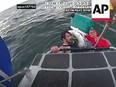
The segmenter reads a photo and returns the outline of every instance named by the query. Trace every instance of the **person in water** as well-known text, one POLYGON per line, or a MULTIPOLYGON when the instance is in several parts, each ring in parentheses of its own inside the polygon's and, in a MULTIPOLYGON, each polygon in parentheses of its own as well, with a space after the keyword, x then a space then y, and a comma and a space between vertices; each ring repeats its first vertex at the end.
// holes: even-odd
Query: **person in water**
MULTIPOLYGON (((94 46, 100 35, 94 30, 96 29, 90 29, 89 34, 84 36, 88 39, 86 40, 89 40, 91 42, 92 46, 94 46)), ((108 47, 111 45, 110 41, 106 40, 108 39, 103 38, 102 37, 96 46, 97 48, 108 47)))
POLYGON ((51 51, 50 49, 51 53, 66 53, 75 52, 75 50, 65 51, 66 50, 62 51, 64 50, 60 51, 61 49, 70 48, 76 48, 74 47, 78 48, 78 46, 76 42, 75 42, 71 33, 70 32, 69 33, 67 29, 65 32, 64 30, 61 34, 61 39, 63 43, 60 47, 56 46, 51 47, 51 51))

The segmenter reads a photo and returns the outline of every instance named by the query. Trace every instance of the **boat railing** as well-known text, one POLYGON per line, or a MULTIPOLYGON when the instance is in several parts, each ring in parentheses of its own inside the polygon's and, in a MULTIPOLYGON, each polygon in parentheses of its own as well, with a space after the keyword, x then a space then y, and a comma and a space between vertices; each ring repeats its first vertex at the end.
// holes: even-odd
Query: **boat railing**
MULTIPOLYGON (((93 47, 89 48, 66 48, 58 50, 60 51, 66 51, 75 50, 75 52, 85 52, 94 51, 92 52, 97 51, 103 51, 110 50, 108 51, 112 50, 110 51, 116 50, 116 47, 112 46, 108 47, 104 47, 100 48, 93 47)), ((45 54, 47 54, 51 53, 51 51, 49 51, 45 54)))
POLYGON ((110 46, 110 49, 112 49, 116 50, 116 47, 112 46, 110 46))

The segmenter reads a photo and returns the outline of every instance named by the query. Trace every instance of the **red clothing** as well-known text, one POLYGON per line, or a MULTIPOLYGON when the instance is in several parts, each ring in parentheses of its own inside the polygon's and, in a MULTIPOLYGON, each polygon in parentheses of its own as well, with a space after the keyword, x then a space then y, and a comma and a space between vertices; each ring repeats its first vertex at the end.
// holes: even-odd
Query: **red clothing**
MULTIPOLYGON (((96 46, 97 47, 109 47, 111 45, 104 39, 100 39, 100 40, 96 46)), ((85 35, 85 36, 92 44, 92 46, 94 46, 96 42, 94 38, 89 35, 85 35)), ((98 34, 98 36, 99 36, 99 35, 98 34)))

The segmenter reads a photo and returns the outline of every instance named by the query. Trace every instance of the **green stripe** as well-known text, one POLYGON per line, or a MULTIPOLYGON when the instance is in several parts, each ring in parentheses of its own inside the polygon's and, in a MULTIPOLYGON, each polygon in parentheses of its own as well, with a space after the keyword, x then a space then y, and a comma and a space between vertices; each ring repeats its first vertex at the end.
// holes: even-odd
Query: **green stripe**
POLYGON ((88 33, 89 30, 94 26, 94 22, 88 17, 80 14, 75 14, 74 17, 71 18, 71 26, 72 26, 79 29, 84 32, 87 33, 88 33))

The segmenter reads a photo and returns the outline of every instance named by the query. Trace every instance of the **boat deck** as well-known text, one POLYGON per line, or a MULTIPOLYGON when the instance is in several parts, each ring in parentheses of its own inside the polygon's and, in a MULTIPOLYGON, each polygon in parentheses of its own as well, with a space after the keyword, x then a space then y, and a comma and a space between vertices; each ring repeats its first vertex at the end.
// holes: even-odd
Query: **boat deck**
POLYGON ((84 52, 65 54, 38 54, 33 62, 33 63, 30 68, 31 70, 23 79, 20 84, 19 87, 116 87, 116 51, 108 51, 106 52, 84 52))

